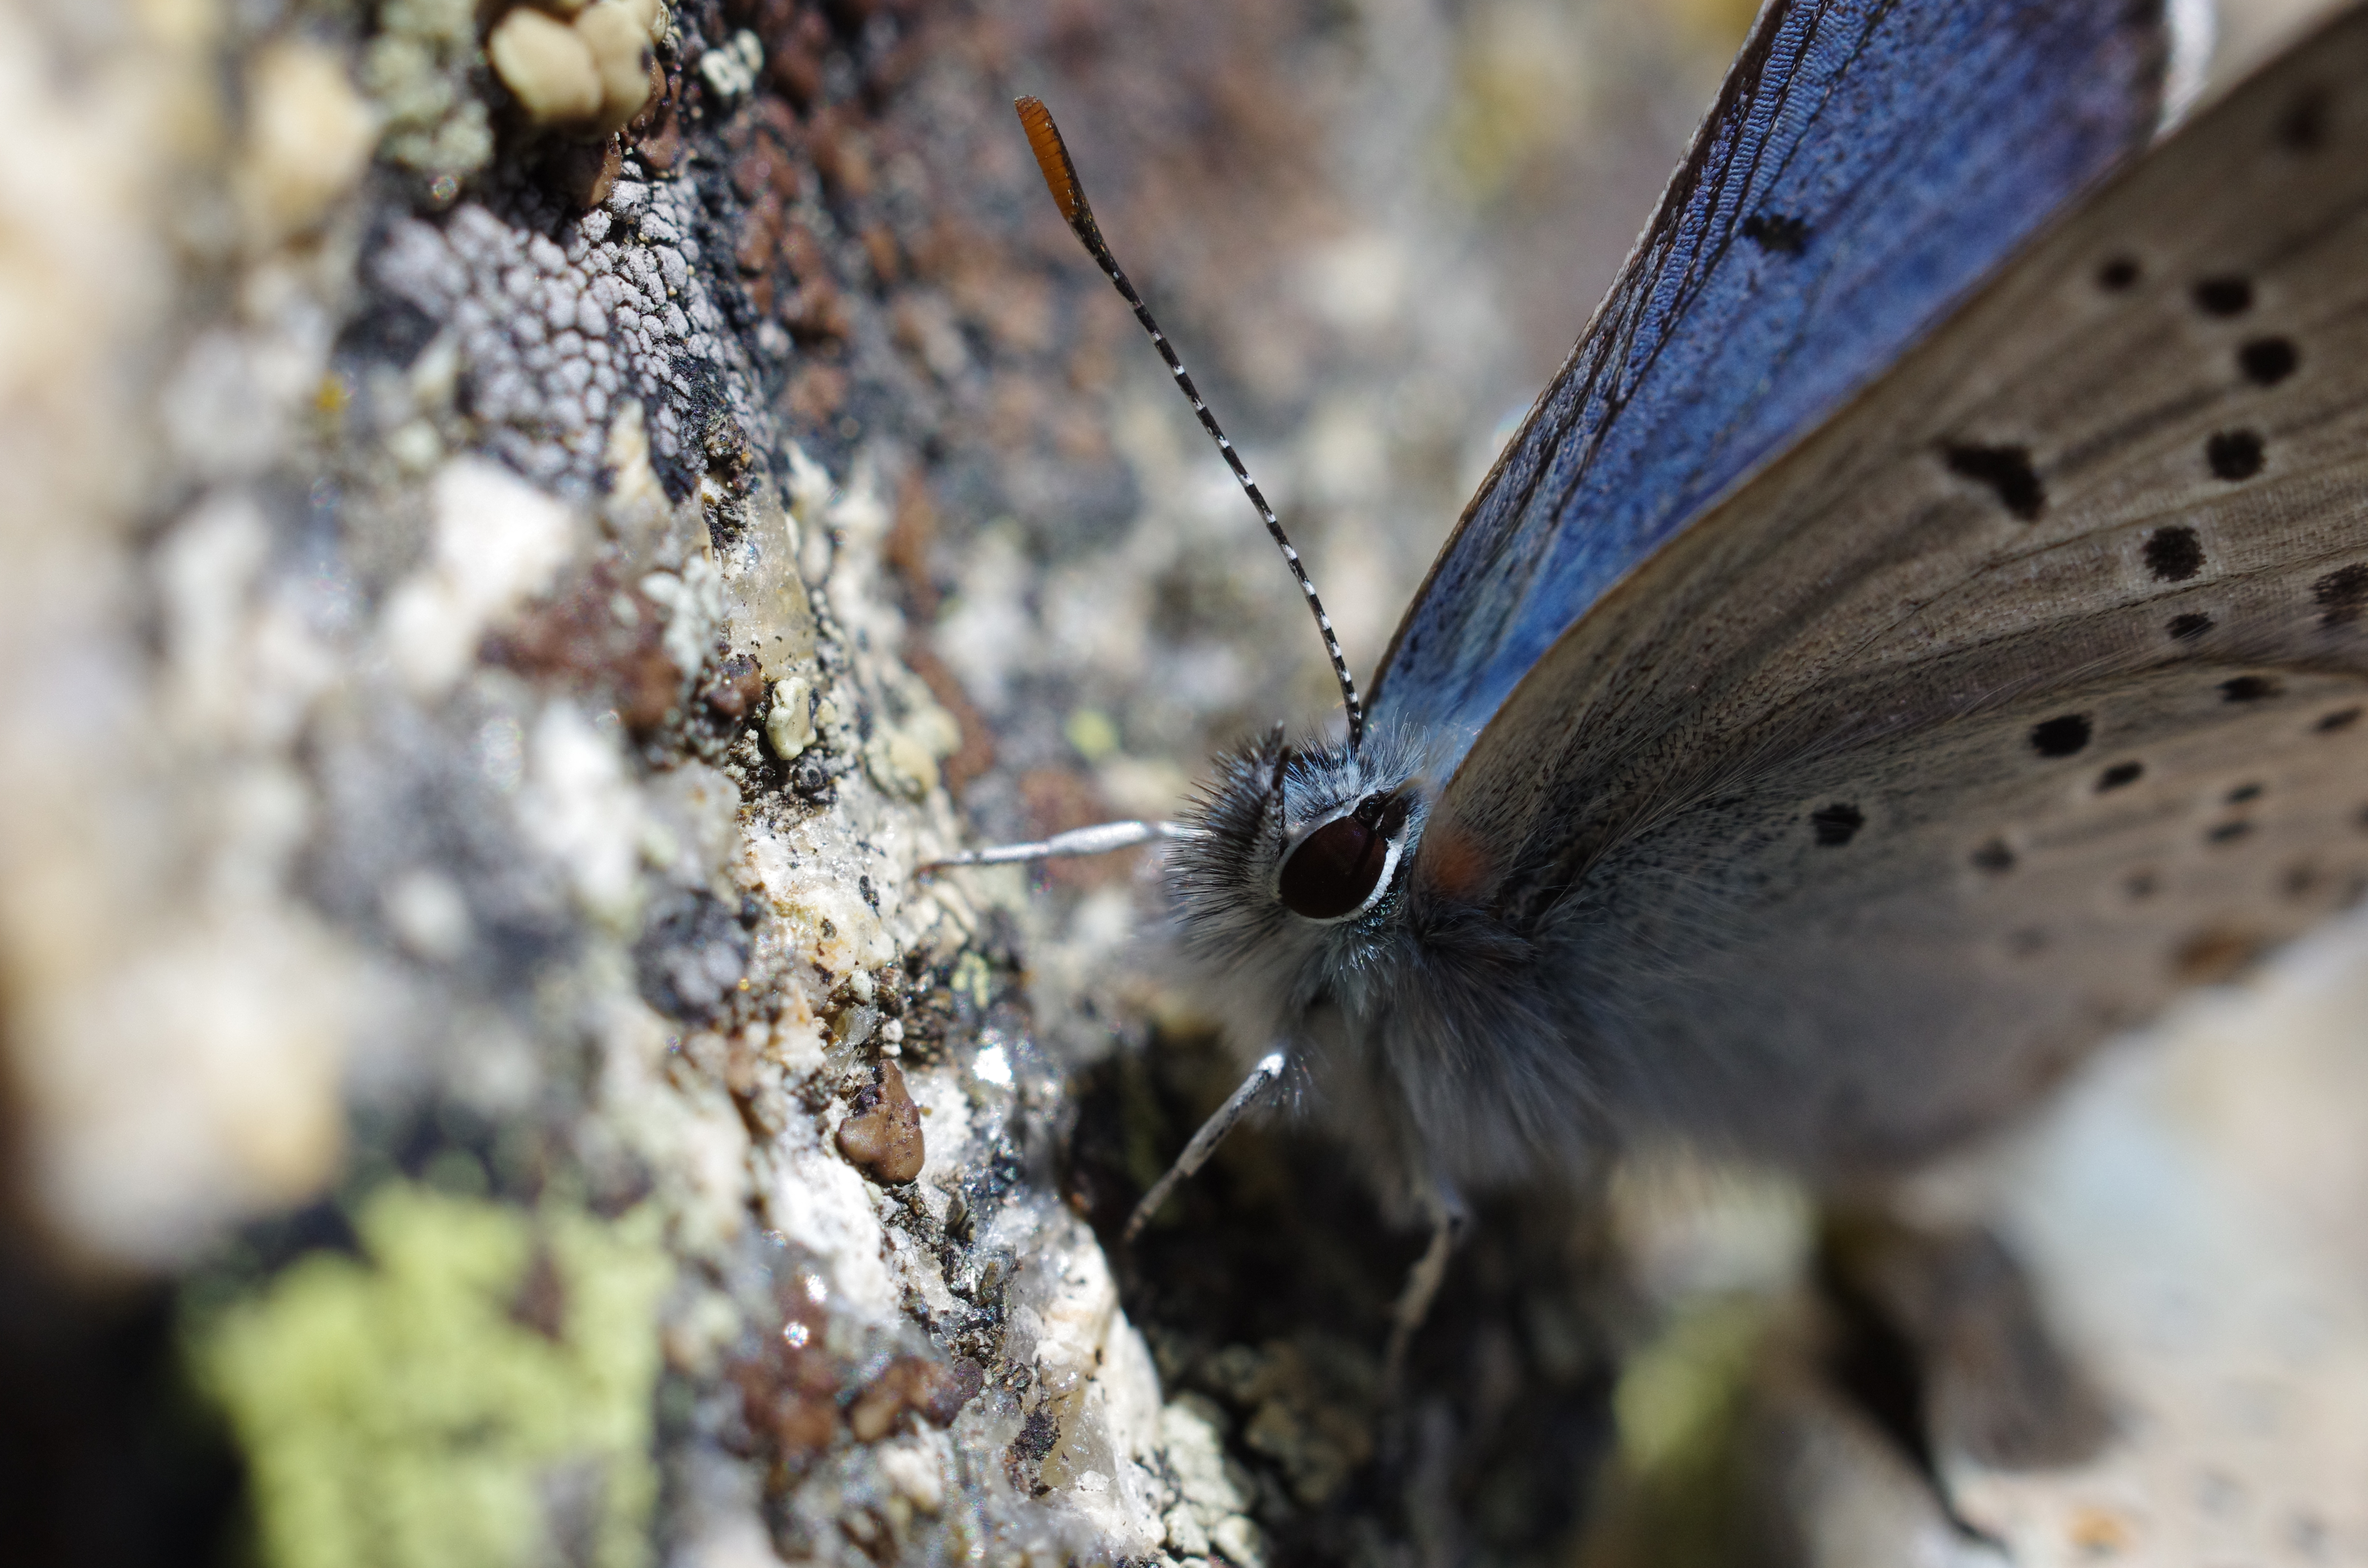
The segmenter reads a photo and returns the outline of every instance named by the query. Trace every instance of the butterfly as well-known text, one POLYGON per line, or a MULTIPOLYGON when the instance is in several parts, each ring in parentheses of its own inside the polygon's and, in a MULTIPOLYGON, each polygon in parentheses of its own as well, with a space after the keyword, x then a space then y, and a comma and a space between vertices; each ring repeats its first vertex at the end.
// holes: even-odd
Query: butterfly
POLYGON ((2159 142, 2170 28, 2153 7, 2049 0, 1770 0, 1612 290, 1449 537, 1361 701, 1304 566, 1109 249, 1043 106, 1023 98, 1020 115, 1063 215, 1134 308, 1282 549, 1316 618, 1343 693, 1344 736, 1269 734, 1229 753, 1182 822, 1114 824, 959 858, 1019 860, 1159 839, 1176 940, 1252 1072, 1135 1211, 1134 1226, 1282 1079, 1439 1227, 1399 1317, 1403 1335, 1437 1275, 1463 1193, 1582 1169, 1625 1143, 1668 1137, 1785 1168, 1828 1187, 1885 1179, 1995 1129, 2034 1103, 2101 1041, 2359 900, 2368 882, 2368 7, 2351 9, 2159 142))

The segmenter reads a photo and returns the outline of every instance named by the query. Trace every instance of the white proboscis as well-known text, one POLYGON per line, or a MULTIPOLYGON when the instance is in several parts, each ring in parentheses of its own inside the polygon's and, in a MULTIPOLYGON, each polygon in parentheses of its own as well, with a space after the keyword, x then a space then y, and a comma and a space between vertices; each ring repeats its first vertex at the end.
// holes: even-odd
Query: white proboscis
POLYGON ((922 866, 922 871, 951 867, 1013 864, 1102 854, 1157 840, 1178 840, 1194 836, 1197 830, 1174 822, 1125 821, 1098 824, 1060 833, 1042 841, 996 846, 955 854, 922 866))

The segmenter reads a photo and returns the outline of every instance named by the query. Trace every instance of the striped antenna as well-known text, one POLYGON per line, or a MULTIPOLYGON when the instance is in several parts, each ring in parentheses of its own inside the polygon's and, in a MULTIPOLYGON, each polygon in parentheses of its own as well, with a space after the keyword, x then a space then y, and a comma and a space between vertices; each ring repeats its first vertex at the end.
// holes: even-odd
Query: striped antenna
POLYGON ((1016 99, 1016 108, 1043 176, 1062 216, 1135 314, 1284 557, 1315 619, 1344 700, 1350 754, 1359 749, 1363 723, 1363 710, 1332 625, 1301 559, 1272 510, 1201 395, 1176 353, 1101 235, 1065 144, 1042 101, 1031 96, 1016 99))

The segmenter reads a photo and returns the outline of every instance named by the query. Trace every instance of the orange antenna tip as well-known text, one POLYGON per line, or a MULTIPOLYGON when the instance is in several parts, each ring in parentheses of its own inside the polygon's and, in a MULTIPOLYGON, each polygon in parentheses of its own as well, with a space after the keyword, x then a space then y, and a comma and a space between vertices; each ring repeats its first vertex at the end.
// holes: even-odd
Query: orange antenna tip
POLYGON ((1030 95, 1015 99, 1015 108, 1049 189, 1069 227, 1135 314, 1210 437, 1282 554, 1314 617, 1342 695, 1350 752, 1360 747, 1363 727, 1363 710, 1335 632, 1299 556, 1242 460, 1197 390, 1178 356, 1101 235, 1064 141, 1042 102, 1030 95))
POLYGON ((1031 95, 1016 98, 1015 107, 1047 187, 1064 220, 1074 226, 1086 205, 1080 183, 1067 150, 1058 130, 1043 102, 1031 95))

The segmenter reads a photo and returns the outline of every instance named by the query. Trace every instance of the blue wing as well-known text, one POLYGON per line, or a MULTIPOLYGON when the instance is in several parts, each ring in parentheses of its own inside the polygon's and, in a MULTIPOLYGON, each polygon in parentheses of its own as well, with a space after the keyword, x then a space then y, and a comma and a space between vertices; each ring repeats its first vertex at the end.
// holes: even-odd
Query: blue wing
POLYGON ((1649 227, 1567 361, 1476 495, 1417 594, 1375 679, 1374 718, 1419 727, 1445 772, 1529 668, 1601 593, 1733 483, 1880 371, 2068 199, 2146 142, 2156 127, 2168 44, 2159 4, 2138 0, 1769 0, 1649 227))

